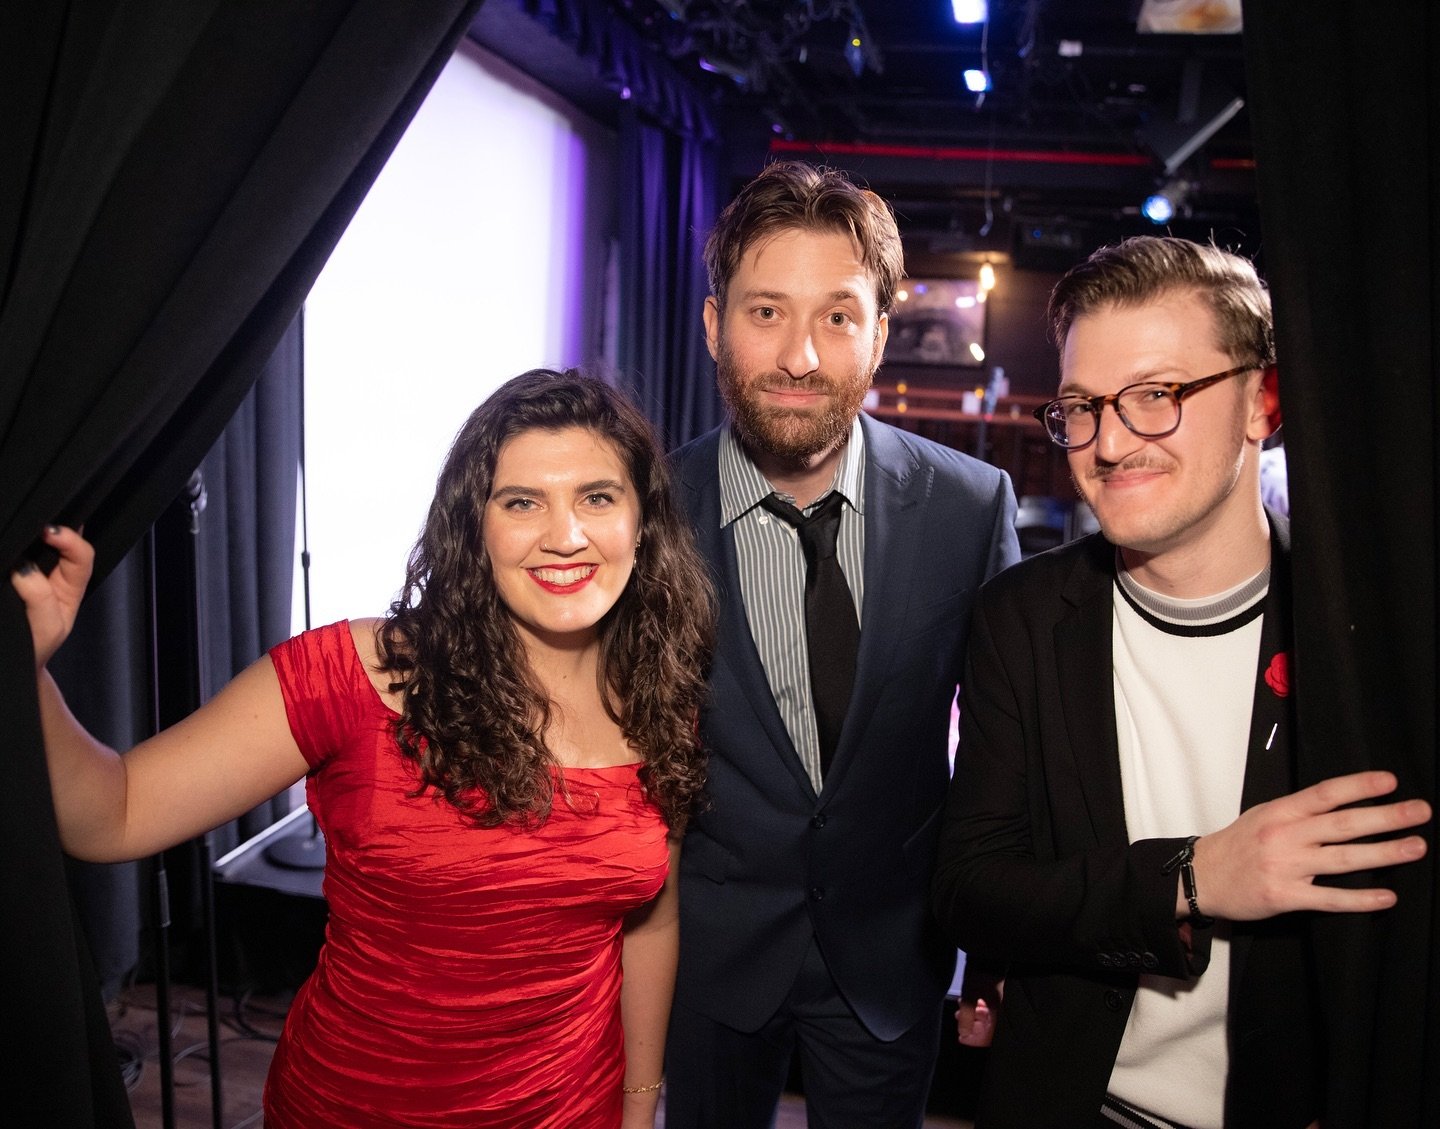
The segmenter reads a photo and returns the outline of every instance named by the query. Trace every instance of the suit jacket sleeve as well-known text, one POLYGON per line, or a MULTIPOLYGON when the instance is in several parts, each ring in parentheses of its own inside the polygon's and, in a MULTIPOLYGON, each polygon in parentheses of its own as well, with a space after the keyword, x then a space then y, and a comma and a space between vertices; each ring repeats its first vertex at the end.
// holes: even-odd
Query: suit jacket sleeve
POLYGON ((1199 973, 1208 961, 1208 932, 1197 929, 1194 954, 1187 951, 1175 918, 1176 875, 1161 872, 1184 840, 1100 841, 1079 798, 1077 760, 1066 744, 1053 663, 1035 649, 1052 645, 1051 623, 1026 611, 1038 601, 1011 577, 982 591, 972 626, 963 681, 960 746, 941 831, 933 890, 933 908, 946 933, 966 952, 980 959, 1079 971, 1144 971, 1180 977, 1199 973))
POLYGON ((989 579, 1018 562, 1021 558, 1017 532, 1015 528, 1017 504, 1011 481, 1002 471, 996 491, 995 515, 990 542, 989 557, 984 578, 989 579))

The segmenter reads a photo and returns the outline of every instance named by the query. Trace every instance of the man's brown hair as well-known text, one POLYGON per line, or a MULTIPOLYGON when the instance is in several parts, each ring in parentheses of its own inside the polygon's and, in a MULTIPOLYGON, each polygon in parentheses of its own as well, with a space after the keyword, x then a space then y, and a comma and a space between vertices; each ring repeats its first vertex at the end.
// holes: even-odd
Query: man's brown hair
POLYGON ((1135 307, 1174 292, 1193 292, 1212 309, 1217 329, 1217 346, 1238 362, 1265 366, 1274 362, 1273 322, 1268 291, 1250 260, 1217 247, 1168 236, 1137 236, 1098 250, 1064 276, 1050 295, 1047 312, 1052 339, 1061 352, 1074 320, 1110 306, 1135 307))
POLYGON ((844 173, 799 162, 772 162, 722 211, 705 245, 704 256, 711 292, 723 310, 728 286, 746 252, 756 243, 786 230, 837 231, 853 238, 863 264, 875 281, 878 313, 888 313, 904 271, 901 241, 890 205, 873 192, 855 185, 844 173))

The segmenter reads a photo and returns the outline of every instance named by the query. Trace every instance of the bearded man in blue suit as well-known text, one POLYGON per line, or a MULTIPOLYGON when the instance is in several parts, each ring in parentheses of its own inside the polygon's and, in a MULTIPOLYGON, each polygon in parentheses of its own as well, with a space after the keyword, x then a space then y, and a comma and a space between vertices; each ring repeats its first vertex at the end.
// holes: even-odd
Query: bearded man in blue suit
POLYGON ((707 338, 730 421, 675 454, 681 496, 721 592, 721 620, 702 730, 710 753, 708 807, 690 824, 681 861, 681 953, 667 1055, 668 1129, 769 1127, 794 1053, 799 1055, 811 1129, 919 1127, 938 1048, 941 1006, 956 960, 927 910, 928 883, 948 776, 948 734, 973 598, 983 580, 1018 559, 1012 487, 998 469, 860 414, 882 354, 904 259, 893 215, 883 200, 837 173, 787 161, 771 165, 722 212, 704 253, 712 292, 703 309, 707 338), (805 527, 829 522, 829 541, 805 527))

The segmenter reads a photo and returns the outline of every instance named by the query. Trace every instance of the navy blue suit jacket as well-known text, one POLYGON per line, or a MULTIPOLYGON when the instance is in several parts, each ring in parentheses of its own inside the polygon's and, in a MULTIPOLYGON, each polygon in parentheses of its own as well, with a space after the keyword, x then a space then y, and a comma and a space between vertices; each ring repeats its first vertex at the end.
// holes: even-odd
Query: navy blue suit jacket
POLYGON ((785 729, 748 627, 739 582, 732 529, 721 529, 717 429, 674 454, 681 498, 717 582, 721 612, 708 702, 700 724, 709 753, 708 806, 689 825, 681 861, 681 953, 676 996, 681 1003, 740 1030, 755 1030, 777 1010, 792 984, 813 934, 846 1000, 874 1036, 894 1039, 938 1004, 952 976, 954 955, 927 910, 928 885, 948 775, 948 732, 974 596, 984 579, 1018 559, 1013 492, 1003 471, 862 415, 866 449, 864 601, 855 687, 834 760, 818 796, 785 729))

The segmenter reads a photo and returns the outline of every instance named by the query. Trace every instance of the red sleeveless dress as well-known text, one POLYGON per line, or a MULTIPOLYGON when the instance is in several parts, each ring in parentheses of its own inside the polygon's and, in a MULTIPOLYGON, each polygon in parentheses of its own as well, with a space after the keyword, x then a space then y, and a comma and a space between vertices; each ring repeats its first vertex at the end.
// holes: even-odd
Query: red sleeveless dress
POLYGON ((369 683, 346 622, 299 635, 271 651, 293 733, 311 768, 307 798, 328 843, 324 889, 330 917, 317 968, 295 997, 270 1069, 263 1103, 268 1129, 419 1127, 614 1129, 620 1124, 624 1067, 619 1001, 622 916, 658 893, 667 871, 666 829, 659 811, 642 796, 635 765, 563 771, 570 801, 558 791, 549 820, 532 830, 474 828, 432 792, 412 798, 417 772, 399 752, 390 727, 395 716, 369 683))

